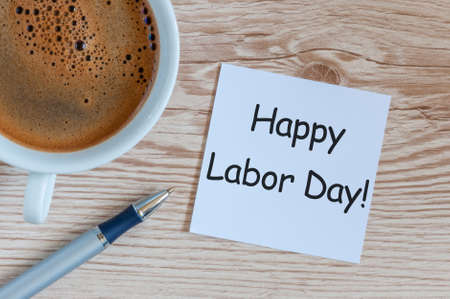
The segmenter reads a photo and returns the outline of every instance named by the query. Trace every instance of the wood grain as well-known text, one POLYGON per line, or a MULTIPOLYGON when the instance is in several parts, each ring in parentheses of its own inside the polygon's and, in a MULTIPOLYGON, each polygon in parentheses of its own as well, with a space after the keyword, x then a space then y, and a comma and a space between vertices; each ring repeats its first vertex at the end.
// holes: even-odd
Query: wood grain
POLYGON ((382 1, 214 0, 173 0, 181 35, 181 62, 178 80, 172 99, 162 118, 148 136, 131 151, 115 161, 91 171, 58 177, 52 208, 47 224, 39 226, 23 223, 21 210, 26 174, 4 164, 0 164, 0 283, 4 283, 86 230, 145 194, 173 185, 178 187, 177 192, 151 221, 136 228, 102 254, 45 290, 37 298, 257 297, 437 297, 450 298, 450 2, 446 0, 415 1, 397 0, 382 1), (356 265, 190 234, 188 230, 220 62, 225 62, 295 76, 308 78, 393 95, 361 264, 356 265))

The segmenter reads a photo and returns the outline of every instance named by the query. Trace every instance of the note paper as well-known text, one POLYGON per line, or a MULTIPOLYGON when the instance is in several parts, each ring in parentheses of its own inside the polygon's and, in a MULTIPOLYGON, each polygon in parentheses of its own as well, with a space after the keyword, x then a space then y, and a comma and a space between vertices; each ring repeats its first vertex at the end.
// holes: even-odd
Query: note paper
POLYGON ((357 263, 360 261, 379 159, 390 102, 390 96, 235 66, 222 64, 200 176, 190 230, 194 233, 265 246, 273 248, 357 263))

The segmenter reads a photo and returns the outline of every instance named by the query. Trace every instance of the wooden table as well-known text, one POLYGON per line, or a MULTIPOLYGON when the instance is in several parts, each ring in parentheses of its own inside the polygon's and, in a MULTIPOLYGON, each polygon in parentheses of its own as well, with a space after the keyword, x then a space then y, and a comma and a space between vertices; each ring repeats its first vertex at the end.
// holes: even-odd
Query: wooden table
POLYGON ((181 34, 181 62, 178 82, 168 108, 152 132, 130 152, 113 162, 88 172, 58 176, 52 208, 47 224, 39 226, 24 223, 21 208, 27 174, 4 164, 0 164, 0 283, 4 283, 94 225, 104 220, 141 196, 175 184, 177 192, 150 221, 134 229, 106 251, 42 292, 37 298, 100 298, 199 297, 314 297, 318 296, 361 297, 450 297, 450 2, 446 0, 422 1, 341 1, 173 0, 181 34), (288 75, 308 78, 393 95, 361 264, 357 265, 191 234, 188 231, 218 74, 220 61, 288 75))

